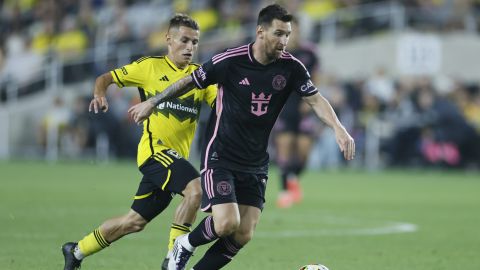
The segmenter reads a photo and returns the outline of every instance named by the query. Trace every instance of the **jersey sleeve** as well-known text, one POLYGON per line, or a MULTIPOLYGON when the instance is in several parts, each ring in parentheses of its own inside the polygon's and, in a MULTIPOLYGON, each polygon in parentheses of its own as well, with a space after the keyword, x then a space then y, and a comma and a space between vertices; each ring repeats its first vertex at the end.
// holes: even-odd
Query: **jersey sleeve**
POLYGON ((295 91, 301 96, 310 96, 317 93, 319 91, 318 90, 312 81, 309 73, 305 67, 298 59, 294 59, 293 66, 294 64, 293 75, 293 81, 292 86, 295 91))
POLYGON ((132 63, 124 66, 120 68, 115 69, 110 72, 112 76, 114 81, 119 87, 132 86, 142 87, 144 82, 146 81, 146 77, 147 73, 144 66, 142 68, 143 62, 138 63, 137 61, 132 63))
POLYGON ((210 60, 206 62, 193 72, 191 76, 192 76, 194 82, 199 89, 204 89, 213 84, 219 83, 218 78, 220 67, 219 69, 220 63, 214 64, 211 58, 210 60))
POLYGON ((206 88, 204 96, 204 100, 212 109, 217 95, 217 85, 211 85, 206 88))

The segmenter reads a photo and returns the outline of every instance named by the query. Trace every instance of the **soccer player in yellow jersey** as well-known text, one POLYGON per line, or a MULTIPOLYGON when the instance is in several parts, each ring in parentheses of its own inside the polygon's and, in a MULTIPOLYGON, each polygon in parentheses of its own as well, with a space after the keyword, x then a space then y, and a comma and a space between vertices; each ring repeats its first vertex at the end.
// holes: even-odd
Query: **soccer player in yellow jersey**
MULTIPOLYGON (((187 160, 191 143, 194 135, 202 101, 212 106, 216 97, 217 87, 211 87, 207 91, 196 89, 190 90, 178 98, 159 104, 152 116, 143 122, 144 130, 138 148, 137 164, 143 175, 130 210, 127 214, 107 220, 91 233, 86 236, 77 243, 71 242, 64 244, 62 248, 65 260, 65 270, 78 269, 84 257, 91 255, 107 247, 113 242, 128 234, 140 231, 169 205, 174 194, 181 194, 183 199, 177 208, 170 232, 169 250, 161 269, 166 269, 175 238, 190 231, 190 227, 194 221, 200 204, 202 191, 198 172, 187 160)), ((99 76, 95 82, 94 96, 88 109, 96 113, 109 110, 106 97, 107 87, 115 82, 119 87, 130 86, 138 87, 142 101, 157 94, 179 79, 189 75, 199 66, 191 63, 199 41, 199 28, 196 22, 186 15, 178 14, 171 19, 166 38, 168 46, 168 55, 159 57, 143 57, 132 63, 99 76)))

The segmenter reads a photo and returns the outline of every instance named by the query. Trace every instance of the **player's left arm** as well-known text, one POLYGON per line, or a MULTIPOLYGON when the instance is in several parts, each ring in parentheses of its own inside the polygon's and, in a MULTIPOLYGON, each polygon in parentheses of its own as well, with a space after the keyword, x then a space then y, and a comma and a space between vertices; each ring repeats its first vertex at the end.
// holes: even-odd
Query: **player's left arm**
POLYGON ((304 96, 303 100, 312 107, 316 115, 325 123, 329 126, 335 131, 336 141, 344 155, 345 160, 352 160, 355 155, 355 144, 353 139, 339 120, 335 112, 329 102, 318 92, 314 94, 309 96, 304 96))
POLYGON ((169 86, 163 91, 148 99, 147 100, 133 106, 127 111, 132 117, 137 124, 140 124, 152 114, 155 107, 162 102, 169 99, 181 96, 196 87, 192 77, 187 75, 169 86))
POLYGON ((214 65, 212 59, 210 59, 191 74, 184 77, 172 84, 163 91, 143 102, 131 107, 128 111, 136 123, 140 123, 144 120, 149 117, 155 107, 163 101, 180 96, 195 88, 204 89, 213 84, 217 83, 216 78, 217 70, 219 65, 214 65))

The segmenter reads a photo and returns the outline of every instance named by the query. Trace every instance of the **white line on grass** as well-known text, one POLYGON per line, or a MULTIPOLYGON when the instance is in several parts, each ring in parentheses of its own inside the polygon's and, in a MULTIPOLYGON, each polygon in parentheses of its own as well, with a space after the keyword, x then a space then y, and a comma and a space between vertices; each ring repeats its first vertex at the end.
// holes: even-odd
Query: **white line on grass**
POLYGON ((383 235, 388 234, 407 233, 411 233, 417 231, 418 229, 417 225, 409 223, 392 222, 385 225, 376 227, 366 228, 353 228, 331 229, 322 229, 300 230, 294 230, 272 231, 267 232, 263 231, 259 231, 255 233, 255 237, 262 238, 282 238, 305 237, 333 236, 358 235, 383 235))

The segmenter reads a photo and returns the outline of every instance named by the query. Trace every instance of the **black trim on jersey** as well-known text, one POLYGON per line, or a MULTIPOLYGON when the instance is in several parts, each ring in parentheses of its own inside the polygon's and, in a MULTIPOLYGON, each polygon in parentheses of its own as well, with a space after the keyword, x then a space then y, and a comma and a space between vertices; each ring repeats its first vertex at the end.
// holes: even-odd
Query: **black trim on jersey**
POLYGON ((172 69, 177 72, 178 70, 171 65, 170 65, 169 61, 165 61, 171 69, 172 69))
MULTIPOLYGON (((150 122, 149 118, 147 118, 147 122, 146 129, 149 136, 149 143, 151 151, 151 155, 155 155, 154 154, 153 142, 152 133, 149 128, 150 124, 150 122)), ((147 100, 145 92, 143 88, 138 87, 139 93, 140 94, 140 98, 142 102, 147 100)))
MULTIPOLYGON (((201 66, 200 64, 195 63, 191 63, 189 64, 197 67, 197 68, 201 66)), ((188 74, 188 69, 186 69, 185 72, 186 73, 188 74)))
POLYGON ((115 70, 113 70, 113 72, 117 80, 122 86, 122 87, 126 87, 125 86, 121 81, 118 76, 115 70))
POLYGON ((138 88, 140 96, 142 102, 147 100, 146 96, 145 91, 143 88, 139 87, 138 88))
POLYGON ((145 56, 143 57, 142 57, 136 60, 136 61, 134 62, 139 63, 149 58, 151 58, 151 56, 145 56))
POLYGON ((136 60, 136 61, 134 62, 139 63, 145 60, 151 58, 162 59, 165 57, 163 56, 145 56, 143 57, 142 57, 136 60))

